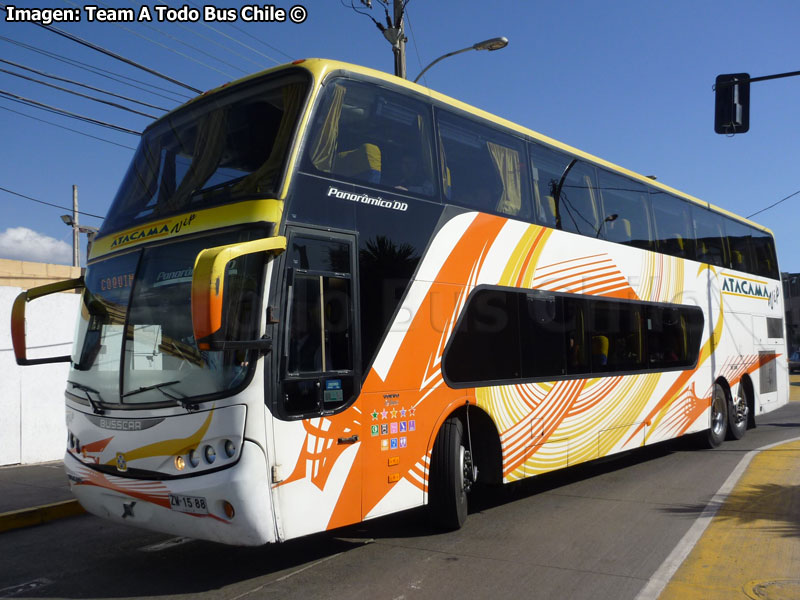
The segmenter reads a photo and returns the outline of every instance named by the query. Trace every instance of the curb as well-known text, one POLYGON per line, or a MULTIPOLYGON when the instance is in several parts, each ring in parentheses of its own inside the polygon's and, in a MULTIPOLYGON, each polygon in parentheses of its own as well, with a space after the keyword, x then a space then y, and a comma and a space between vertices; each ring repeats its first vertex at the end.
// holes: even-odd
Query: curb
POLYGON ((79 504, 77 500, 74 499, 30 508, 17 510, 4 513, 0 513, 0 533, 17 529, 41 524, 62 518, 83 514, 87 511, 79 504))

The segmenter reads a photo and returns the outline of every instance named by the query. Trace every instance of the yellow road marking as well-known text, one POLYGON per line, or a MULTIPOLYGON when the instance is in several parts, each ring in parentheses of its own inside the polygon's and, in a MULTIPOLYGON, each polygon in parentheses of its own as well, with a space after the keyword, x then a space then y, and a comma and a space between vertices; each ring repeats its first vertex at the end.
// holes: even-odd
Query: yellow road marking
POLYGON ((800 598, 800 467, 800 440, 763 451, 755 457, 694 548, 659 596, 660 600, 719 600, 776 598, 800 598))

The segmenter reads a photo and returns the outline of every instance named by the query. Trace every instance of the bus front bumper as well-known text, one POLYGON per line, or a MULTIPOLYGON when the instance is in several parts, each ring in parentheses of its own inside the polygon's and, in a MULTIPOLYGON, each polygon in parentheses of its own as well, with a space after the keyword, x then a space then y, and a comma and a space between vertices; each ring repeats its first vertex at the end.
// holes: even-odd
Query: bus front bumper
POLYGON ((87 511, 100 517, 121 523, 176 535, 236 545, 260 545, 277 541, 265 457, 261 448, 250 442, 244 442, 239 462, 232 467, 212 473, 177 479, 153 481, 114 476, 98 472, 82 464, 68 453, 63 459, 72 492, 87 511), (225 502, 233 508, 233 517, 226 509, 225 502))

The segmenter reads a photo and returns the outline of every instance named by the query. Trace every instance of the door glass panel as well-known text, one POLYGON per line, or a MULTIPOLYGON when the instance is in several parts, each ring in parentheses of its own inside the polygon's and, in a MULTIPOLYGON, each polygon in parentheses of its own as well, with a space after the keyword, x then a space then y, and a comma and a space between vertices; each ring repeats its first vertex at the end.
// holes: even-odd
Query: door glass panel
POLYGON ((283 388, 283 410, 290 416, 307 416, 335 410, 348 404, 357 392, 357 374, 354 368, 356 357, 355 338, 355 323, 352 272, 352 244, 342 240, 316 238, 297 235, 291 238, 289 246, 287 308, 289 327, 284 343, 285 366, 283 388))

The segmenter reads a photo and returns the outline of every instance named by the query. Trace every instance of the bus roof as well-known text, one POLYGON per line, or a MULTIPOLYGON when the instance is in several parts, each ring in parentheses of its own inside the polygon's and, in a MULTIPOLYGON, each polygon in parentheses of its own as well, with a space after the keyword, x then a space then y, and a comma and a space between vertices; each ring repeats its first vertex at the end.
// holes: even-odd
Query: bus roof
POLYGON ((208 91, 188 101, 174 110, 178 110, 183 107, 232 87, 285 70, 298 67, 310 72, 317 87, 331 74, 337 72, 344 72, 378 80, 391 86, 402 88, 457 109, 589 161, 638 180, 647 185, 678 196, 700 206, 705 207, 772 234, 770 229, 725 209, 598 157, 566 144, 523 126, 414 82, 364 66, 328 59, 311 58, 298 60, 246 76, 208 91))

